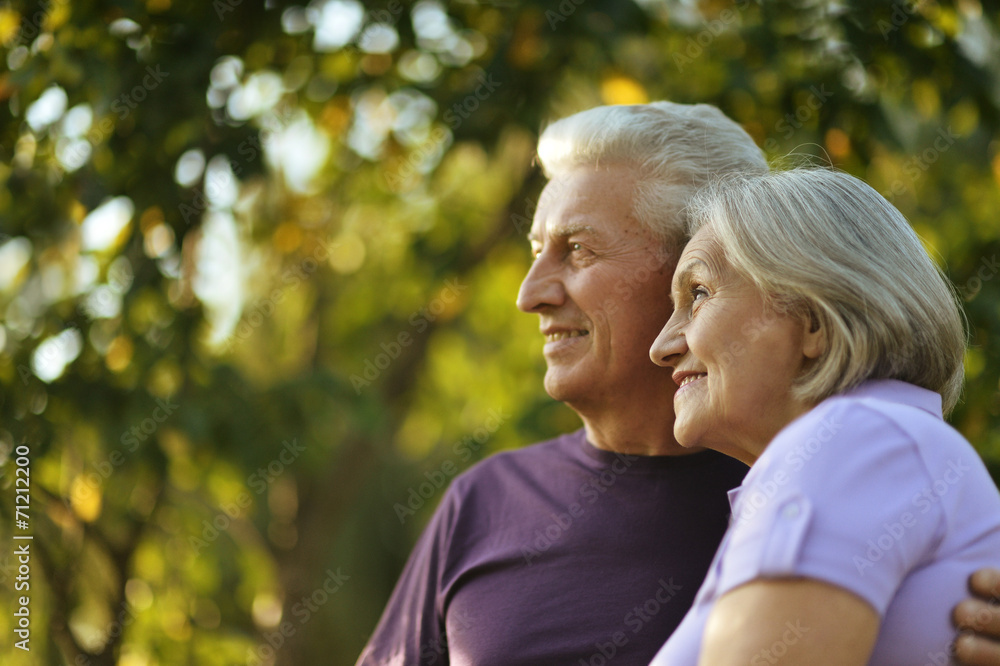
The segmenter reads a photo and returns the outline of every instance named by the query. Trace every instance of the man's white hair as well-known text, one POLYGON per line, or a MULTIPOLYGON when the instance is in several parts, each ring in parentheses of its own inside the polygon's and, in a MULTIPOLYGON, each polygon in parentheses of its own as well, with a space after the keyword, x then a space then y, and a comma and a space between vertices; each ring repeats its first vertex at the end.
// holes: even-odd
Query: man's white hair
POLYGON ((716 175, 733 172, 765 173, 769 169, 765 158, 750 136, 735 122, 727 117, 716 107, 705 104, 691 105, 660 101, 647 104, 628 106, 601 106, 577 113, 548 125, 542 133, 538 145, 538 158, 545 174, 550 179, 582 166, 598 167, 614 164, 635 168, 637 175, 634 196, 634 213, 640 222, 652 231, 673 253, 678 254, 685 240, 685 208, 692 195, 716 175))

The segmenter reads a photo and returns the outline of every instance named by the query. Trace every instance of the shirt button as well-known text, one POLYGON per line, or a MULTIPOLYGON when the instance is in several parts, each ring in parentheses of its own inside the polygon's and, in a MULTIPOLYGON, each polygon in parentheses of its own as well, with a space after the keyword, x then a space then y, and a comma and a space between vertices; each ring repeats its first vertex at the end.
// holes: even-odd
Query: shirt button
POLYGON ((783 508, 782 512, 782 516, 787 519, 794 519, 798 517, 800 513, 800 508, 798 502, 793 502, 788 504, 783 508))

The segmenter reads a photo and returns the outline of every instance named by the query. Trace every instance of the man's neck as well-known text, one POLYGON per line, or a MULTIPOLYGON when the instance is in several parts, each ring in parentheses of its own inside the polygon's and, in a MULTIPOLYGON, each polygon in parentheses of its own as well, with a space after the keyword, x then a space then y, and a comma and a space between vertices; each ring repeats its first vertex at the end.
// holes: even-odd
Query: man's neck
POLYGON ((649 456, 686 455, 703 450, 702 448, 686 448, 677 443, 673 434, 672 410, 669 406, 665 409, 652 409, 647 405, 638 405, 633 402, 634 408, 600 409, 589 409, 583 406, 570 405, 583 421, 589 442, 597 448, 624 454, 649 456))

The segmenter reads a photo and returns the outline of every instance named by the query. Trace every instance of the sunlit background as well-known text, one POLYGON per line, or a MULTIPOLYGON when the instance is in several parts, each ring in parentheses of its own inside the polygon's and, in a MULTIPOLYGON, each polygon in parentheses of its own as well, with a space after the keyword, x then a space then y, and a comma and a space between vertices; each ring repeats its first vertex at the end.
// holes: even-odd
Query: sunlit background
POLYGON ((828 161, 867 180, 906 214, 957 287, 971 322, 966 394, 953 420, 1000 478, 1000 222, 1000 14, 975 0, 900 2, 610 0, 410 2, 195 0, 0 2, 0 382, 0 608, 14 609, 15 446, 31 448, 31 654, 12 648, 13 615, 0 612, 0 661, 13 664, 351 664, 361 649, 420 530, 443 493, 440 471, 579 427, 573 414, 544 395, 538 324, 512 305, 529 257, 524 238, 543 181, 532 160, 536 135, 545 122, 594 105, 666 100, 715 103, 745 127, 772 159, 828 161))

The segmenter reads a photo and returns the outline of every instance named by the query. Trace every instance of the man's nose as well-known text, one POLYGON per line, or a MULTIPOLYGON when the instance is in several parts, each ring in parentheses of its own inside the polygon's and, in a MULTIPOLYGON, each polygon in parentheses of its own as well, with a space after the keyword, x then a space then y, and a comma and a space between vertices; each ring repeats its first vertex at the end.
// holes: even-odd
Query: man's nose
POLYGON ((521 285, 517 299, 517 307, 526 313, 538 312, 547 308, 557 307, 563 304, 566 296, 560 270, 555 258, 544 252, 537 256, 521 285))
POLYGON ((654 364, 666 367, 676 367, 677 363, 688 351, 685 337, 682 330, 683 326, 676 310, 671 316, 651 346, 649 354, 650 358, 654 364))

